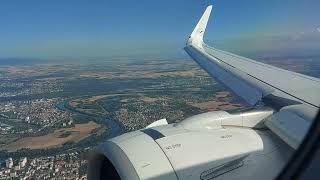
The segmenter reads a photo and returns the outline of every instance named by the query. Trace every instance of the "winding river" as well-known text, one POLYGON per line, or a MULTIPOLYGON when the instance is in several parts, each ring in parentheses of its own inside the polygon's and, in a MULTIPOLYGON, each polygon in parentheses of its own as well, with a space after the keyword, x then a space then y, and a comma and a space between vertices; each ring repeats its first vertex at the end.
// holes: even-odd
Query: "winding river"
POLYGON ((57 104, 56 107, 60 110, 70 112, 74 114, 76 114, 92 118, 99 118, 104 120, 104 124, 109 127, 111 131, 108 136, 108 139, 122 134, 124 131, 124 126, 119 122, 108 117, 101 116, 99 115, 95 115, 83 112, 76 110, 69 106, 69 101, 71 100, 66 100, 57 104))

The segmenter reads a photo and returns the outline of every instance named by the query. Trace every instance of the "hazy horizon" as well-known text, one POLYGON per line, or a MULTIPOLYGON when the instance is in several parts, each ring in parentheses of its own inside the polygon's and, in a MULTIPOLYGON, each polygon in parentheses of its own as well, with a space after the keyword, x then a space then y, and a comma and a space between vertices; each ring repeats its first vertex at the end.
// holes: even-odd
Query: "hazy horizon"
POLYGON ((83 0, 77 1, 60 1, 46 2, 34 0, 22 2, 13 0, 1 3, 0 12, 0 22, 2 26, 0 30, 0 58, 33 58, 46 59, 63 57, 72 58, 126 56, 184 56, 182 49, 187 38, 208 4, 213 4, 214 8, 206 33, 205 40, 216 47, 243 55, 253 53, 257 54, 274 53, 288 54, 293 52, 297 54, 313 54, 320 51, 320 25, 318 21, 320 13, 317 9, 320 3, 314 0, 308 2, 296 0, 292 1, 286 0, 282 1, 272 0, 265 2, 246 0, 240 2, 231 0, 217 1, 185 1, 181 0, 173 1, 166 0, 162 1, 148 1, 144 0, 139 3, 130 1, 102 1, 98 0, 94 1, 83 0))

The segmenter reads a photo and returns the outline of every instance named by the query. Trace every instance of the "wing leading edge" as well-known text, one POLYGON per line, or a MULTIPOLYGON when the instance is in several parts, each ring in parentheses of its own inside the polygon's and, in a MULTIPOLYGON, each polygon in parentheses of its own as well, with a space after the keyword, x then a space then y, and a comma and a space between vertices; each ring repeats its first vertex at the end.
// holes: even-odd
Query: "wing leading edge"
POLYGON ((186 45, 185 50, 196 62, 214 78, 228 87, 232 91, 248 103, 253 106, 262 104, 274 108, 278 112, 265 124, 292 147, 297 148, 307 131, 319 108, 320 102, 320 96, 318 95, 320 91, 320 80, 316 78, 278 68, 227 52, 210 47, 203 42, 203 36, 213 7, 209 5, 189 38, 186 45))

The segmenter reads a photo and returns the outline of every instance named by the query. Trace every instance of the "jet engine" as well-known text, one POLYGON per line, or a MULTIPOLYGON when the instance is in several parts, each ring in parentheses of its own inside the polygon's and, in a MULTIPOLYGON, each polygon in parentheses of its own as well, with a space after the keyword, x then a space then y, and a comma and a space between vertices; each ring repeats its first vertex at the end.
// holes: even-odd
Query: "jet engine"
POLYGON ((274 178, 281 170, 293 151, 289 146, 278 138, 265 127, 264 123, 273 113, 273 109, 255 109, 242 112, 232 113, 224 111, 210 112, 197 115, 175 124, 168 124, 163 120, 157 121, 146 128, 133 132, 127 133, 109 140, 97 147, 90 158, 88 168, 88 179, 111 179, 134 180, 143 179, 166 180, 194 180, 225 179, 245 179, 252 178, 267 179, 274 178), (265 173, 265 177, 260 175, 265 173))

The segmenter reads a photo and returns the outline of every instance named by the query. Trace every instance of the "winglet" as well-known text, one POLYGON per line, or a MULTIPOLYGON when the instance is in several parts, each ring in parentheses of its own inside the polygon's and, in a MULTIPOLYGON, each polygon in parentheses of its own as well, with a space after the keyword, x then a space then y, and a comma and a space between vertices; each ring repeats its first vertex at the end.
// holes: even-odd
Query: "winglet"
POLYGON ((203 42, 203 36, 205 32, 207 25, 212 9, 212 5, 209 5, 206 9, 204 13, 193 31, 187 42, 187 45, 196 45, 201 47, 203 42))

